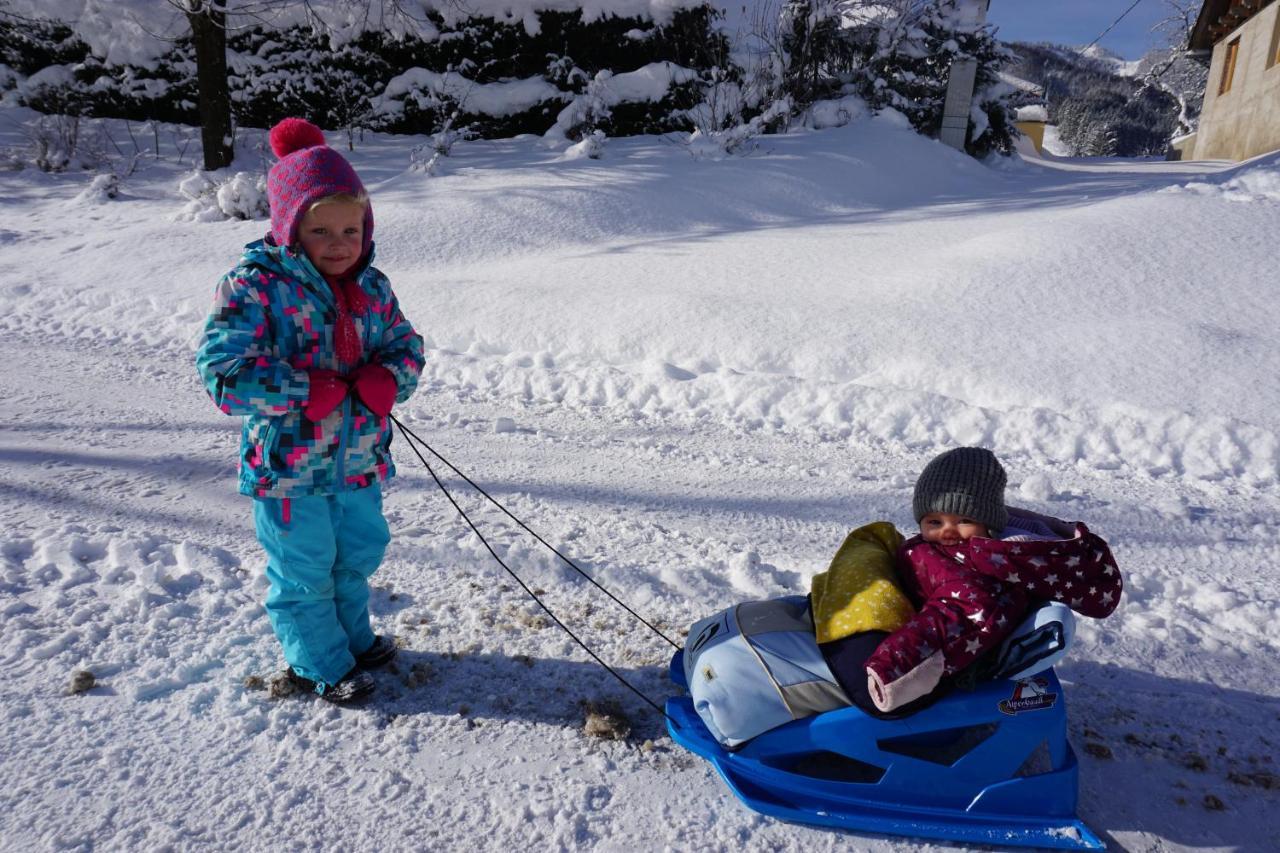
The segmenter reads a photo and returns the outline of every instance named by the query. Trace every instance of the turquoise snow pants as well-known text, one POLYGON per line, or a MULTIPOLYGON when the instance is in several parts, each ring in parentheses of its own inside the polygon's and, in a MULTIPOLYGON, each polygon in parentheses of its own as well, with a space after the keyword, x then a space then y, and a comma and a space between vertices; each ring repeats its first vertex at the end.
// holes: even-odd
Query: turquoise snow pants
POLYGON ((369 579, 380 563, 391 536, 383 514, 381 488, 376 485, 330 496, 311 496, 295 498, 254 498, 254 515, 258 538, 268 556, 267 575, 270 585, 265 606, 275 633, 283 647, 286 661, 301 676, 331 686, 355 667, 355 656, 369 649, 375 641, 368 613, 369 579))

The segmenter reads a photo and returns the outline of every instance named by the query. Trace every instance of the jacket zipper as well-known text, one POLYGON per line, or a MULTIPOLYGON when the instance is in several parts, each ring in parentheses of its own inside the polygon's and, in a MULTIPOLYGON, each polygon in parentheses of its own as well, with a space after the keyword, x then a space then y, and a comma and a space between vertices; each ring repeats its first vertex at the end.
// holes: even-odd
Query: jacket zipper
MULTIPOLYGON (((340 490, 345 490, 346 484, 344 473, 347 448, 347 438, 349 431, 354 429, 352 418, 354 406, 349 395, 343 399, 343 418, 340 433, 338 453, 337 474, 338 481, 337 486, 340 490)), ((367 316, 360 321, 361 359, 368 345, 369 322, 367 316)), ((356 277, 357 285, 363 287, 361 280, 362 273, 356 277)))
POLYGON ((347 450, 347 437, 350 429, 351 413, 351 406, 350 395, 343 399, 342 405, 343 409, 341 425, 339 432, 338 456, 336 469, 337 475, 337 481, 336 486, 339 491, 345 490, 345 479, 344 475, 345 463, 345 457, 347 450))

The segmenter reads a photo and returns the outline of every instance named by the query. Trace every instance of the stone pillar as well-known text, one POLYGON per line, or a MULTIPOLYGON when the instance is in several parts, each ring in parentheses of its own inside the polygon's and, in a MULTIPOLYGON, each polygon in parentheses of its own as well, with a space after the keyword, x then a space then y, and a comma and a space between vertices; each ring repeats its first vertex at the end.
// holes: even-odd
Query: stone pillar
MULTIPOLYGON (((939 133, 940 141, 958 150, 964 151, 978 63, 972 59, 952 62, 944 105, 944 113, 939 133)), ((963 26, 976 26, 984 23, 990 0, 958 0, 958 23, 963 26)))

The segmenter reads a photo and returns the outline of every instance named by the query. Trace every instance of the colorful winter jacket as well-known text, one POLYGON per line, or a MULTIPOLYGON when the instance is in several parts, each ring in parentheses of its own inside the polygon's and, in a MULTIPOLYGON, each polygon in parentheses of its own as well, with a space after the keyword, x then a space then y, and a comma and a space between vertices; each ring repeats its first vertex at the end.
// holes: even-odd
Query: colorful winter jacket
MULTIPOLYGON (((280 497, 323 495, 365 487, 395 474, 390 452, 391 426, 389 419, 375 415, 351 394, 331 415, 316 423, 302 417, 310 392, 309 369, 322 368, 345 373, 336 356, 333 334, 337 308, 330 286, 302 252, 260 241, 248 245, 238 266, 220 280, 197 356, 197 366, 209 394, 224 413, 245 416, 240 445, 240 492, 251 496, 280 497)), ((415 390, 424 361, 422 339, 401 312, 387 277, 371 265, 372 251, 356 279, 368 298, 369 311, 353 318, 365 348, 361 363, 379 363, 392 372, 398 385, 397 403, 405 401, 415 390)))
POLYGON ((1106 543, 1080 523, 1071 524, 1010 507, 1010 526, 1031 529, 1038 522, 1049 525, 1059 538, 1032 541, 973 538, 953 548, 926 542, 918 535, 905 541, 898 552, 897 569, 906 594, 921 608, 916 615, 879 645, 866 664, 870 694, 880 710, 893 710, 933 691, 943 677, 958 673, 1001 642, 1023 617, 1031 600, 1056 600, 1084 615, 1099 618, 1109 615, 1118 605, 1122 587, 1121 575, 1106 543))

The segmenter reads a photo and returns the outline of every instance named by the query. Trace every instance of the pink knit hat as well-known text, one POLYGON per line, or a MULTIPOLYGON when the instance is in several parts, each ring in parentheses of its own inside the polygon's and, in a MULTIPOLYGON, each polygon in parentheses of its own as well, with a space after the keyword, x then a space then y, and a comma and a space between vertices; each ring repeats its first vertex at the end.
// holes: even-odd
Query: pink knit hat
MULTIPOLYGON (((296 242, 298 224, 313 203, 325 197, 337 194, 360 195, 366 191, 355 171, 341 154, 326 145, 323 133, 318 127, 301 118, 286 118, 272 128, 269 135, 270 145, 279 160, 269 171, 267 185, 273 240, 279 246, 290 246, 296 242)), ((362 254, 366 254, 372 241, 373 219, 371 204, 365 206, 362 254)))

